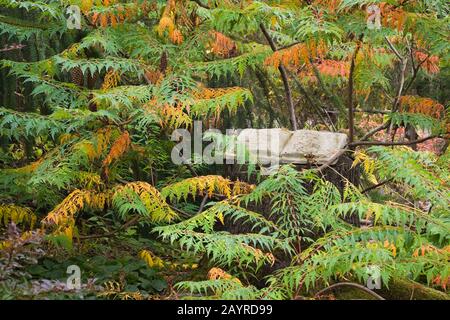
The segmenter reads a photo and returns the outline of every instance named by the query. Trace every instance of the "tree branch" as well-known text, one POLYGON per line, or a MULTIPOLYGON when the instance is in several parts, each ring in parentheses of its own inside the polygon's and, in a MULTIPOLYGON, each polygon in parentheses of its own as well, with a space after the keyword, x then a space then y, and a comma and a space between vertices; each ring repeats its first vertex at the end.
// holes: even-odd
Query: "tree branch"
POLYGON ((403 61, 404 59, 400 54, 398 51, 387 37, 388 36, 385 36, 385 40, 386 40, 390 48, 394 53, 400 61, 403 61))
POLYGON ((200 1, 202 0, 190 0, 196 3, 201 7, 207 9, 212 9, 206 4, 204 4, 200 1))
POLYGON ((344 111, 346 108, 345 104, 339 96, 333 94, 325 84, 320 73, 311 58, 310 57, 309 61, 313 71, 317 79, 320 86, 325 94, 331 101, 334 105, 334 107, 338 110, 344 111))
POLYGON ((208 194, 204 194, 206 195, 204 196, 201 203, 197 214, 199 214, 203 211, 204 207, 206 204, 208 198, 208 194))
POLYGON ((397 93, 396 98, 394 101, 392 108, 392 112, 396 112, 399 105, 400 99, 402 95, 404 86, 405 79, 405 75, 407 64, 407 58, 402 57, 399 52, 387 37, 388 36, 385 36, 385 40, 386 40, 389 46, 399 60, 401 64, 401 74, 399 87, 397 93))
POLYGON ((307 101, 312 108, 316 110, 318 115, 322 121, 328 128, 331 131, 336 131, 336 129, 330 117, 326 111, 322 108, 314 103, 314 102, 304 87, 300 82, 294 75, 293 77, 294 81, 298 87, 300 91, 307 101), (323 115, 323 114, 328 117, 328 119, 330 122, 331 126, 333 126, 333 128, 330 127, 326 121, 323 115))
MULTIPOLYGON (((430 55, 429 53, 428 55, 424 60, 420 61, 418 65, 415 67, 413 67, 413 74, 410 80, 405 89, 405 92, 409 92, 408 91, 411 87, 417 77, 418 73, 418 72, 423 64, 429 59, 430 55)), ((413 59, 412 57, 411 59, 413 59)))
POLYGON ((103 234, 97 234, 85 236, 79 236, 77 237, 81 240, 92 239, 98 238, 109 237, 116 235, 119 232, 123 230, 125 230, 130 227, 137 223, 141 217, 141 216, 138 215, 134 217, 117 229, 111 232, 103 234))
POLYGON ((378 114, 389 114, 392 112, 384 110, 380 110, 372 109, 374 110, 364 109, 355 109, 354 112, 361 113, 378 114))
POLYGON ((347 151, 346 149, 342 149, 335 153, 326 163, 325 163, 316 169, 318 172, 322 172, 324 170, 329 167, 347 151))
POLYGON ((376 134, 378 132, 388 128, 390 124, 390 122, 387 122, 382 125, 373 129, 370 131, 365 135, 361 138, 361 141, 365 141, 369 138, 376 134))
POLYGON ((403 93, 404 84, 405 80, 405 75, 407 64, 407 59, 405 59, 401 61, 401 75, 399 87, 397 95, 392 108, 392 112, 396 112, 398 109, 401 97, 403 93))
POLYGON ((348 119, 349 137, 349 141, 351 144, 354 140, 354 108, 353 104, 354 104, 353 98, 354 92, 354 79, 355 63, 356 57, 361 47, 361 43, 365 34, 361 34, 359 38, 358 42, 352 57, 349 76, 348 93, 348 101, 347 105, 348 111, 348 119))
MULTIPOLYGON (((285 68, 281 63, 278 68, 281 75, 282 80, 284 87, 287 101, 289 109, 290 116, 292 127, 294 131, 298 130, 297 122, 295 113, 295 109, 292 97, 292 93, 289 84, 287 74, 285 68)), ((273 52, 277 52, 277 49, 273 40, 270 36, 266 28, 265 28, 263 24, 260 24, 260 28, 265 37, 269 44, 273 52)))
POLYGON ((374 146, 378 145, 383 146, 407 146, 422 143, 431 139, 438 138, 442 138, 442 136, 438 135, 434 135, 412 141, 402 142, 389 142, 369 141, 357 141, 350 144, 348 145, 351 146, 363 146, 361 145, 370 146, 374 146))
POLYGON ((385 300, 384 298, 373 291, 362 285, 356 283, 348 282, 340 282, 342 283, 337 283, 319 291, 319 292, 315 294, 315 298, 321 295, 325 292, 338 287, 347 286, 353 287, 361 290, 373 296, 379 300, 385 300))
POLYGON ((367 188, 362 191, 361 193, 364 194, 368 192, 378 188, 393 180, 392 178, 387 180, 386 180, 379 183, 373 186, 367 188))

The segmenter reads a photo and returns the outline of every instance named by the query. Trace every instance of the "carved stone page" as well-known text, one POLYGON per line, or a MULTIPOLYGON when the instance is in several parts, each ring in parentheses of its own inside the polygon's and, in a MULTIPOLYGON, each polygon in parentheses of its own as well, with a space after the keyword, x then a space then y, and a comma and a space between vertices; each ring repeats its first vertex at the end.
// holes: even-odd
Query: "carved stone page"
POLYGON ((324 131, 300 130, 295 131, 281 153, 281 162, 285 163, 304 164, 308 163, 323 164, 329 161, 337 152, 345 147, 347 143, 347 135, 341 133, 337 133, 324 131))

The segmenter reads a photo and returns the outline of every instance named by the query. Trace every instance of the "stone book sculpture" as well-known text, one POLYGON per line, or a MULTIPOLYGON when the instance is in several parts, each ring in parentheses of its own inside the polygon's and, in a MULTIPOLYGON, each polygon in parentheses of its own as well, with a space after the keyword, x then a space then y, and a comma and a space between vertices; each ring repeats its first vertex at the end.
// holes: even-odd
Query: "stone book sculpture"
MULTIPOLYGON (((329 161, 347 145, 348 139, 346 134, 333 132, 323 131, 304 130, 290 131, 286 129, 276 128, 271 129, 245 129, 239 132, 236 138, 238 146, 245 148, 253 159, 257 159, 257 163, 264 165, 267 164, 285 164, 289 163, 296 164, 323 164, 329 161)), ((228 159, 236 159, 238 153, 239 147, 235 149, 227 152, 225 156, 228 159)))

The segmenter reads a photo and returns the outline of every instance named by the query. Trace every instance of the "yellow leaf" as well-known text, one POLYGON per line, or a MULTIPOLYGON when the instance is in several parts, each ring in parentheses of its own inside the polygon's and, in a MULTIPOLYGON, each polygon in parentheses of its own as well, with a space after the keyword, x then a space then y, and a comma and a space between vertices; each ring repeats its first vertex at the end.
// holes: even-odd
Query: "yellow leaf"
POLYGON ((217 216, 217 217, 222 224, 223 226, 224 224, 224 217, 222 212, 219 212, 217 216))

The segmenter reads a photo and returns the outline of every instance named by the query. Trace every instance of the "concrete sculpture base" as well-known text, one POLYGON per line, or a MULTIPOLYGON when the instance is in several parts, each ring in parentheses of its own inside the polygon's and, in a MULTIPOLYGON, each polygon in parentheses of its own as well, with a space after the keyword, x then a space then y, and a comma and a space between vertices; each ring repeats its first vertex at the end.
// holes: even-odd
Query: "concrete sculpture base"
MULTIPOLYGON (((323 164, 329 162, 335 154, 341 151, 347 145, 348 139, 346 134, 323 131, 303 130, 291 131, 284 129, 275 128, 273 129, 245 129, 239 132, 237 136, 237 145, 245 148, 253 159, 257 159, 257 162, 261 164, 285 164, 289 163, 296 164, 323 164)), ((228 159, 236 159, 236 151, 232 152, 227 152, 225 156, 228 159)))

